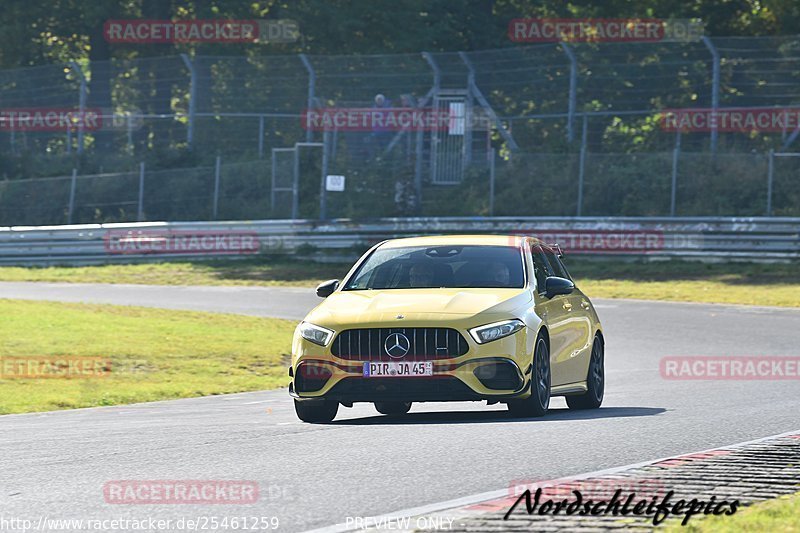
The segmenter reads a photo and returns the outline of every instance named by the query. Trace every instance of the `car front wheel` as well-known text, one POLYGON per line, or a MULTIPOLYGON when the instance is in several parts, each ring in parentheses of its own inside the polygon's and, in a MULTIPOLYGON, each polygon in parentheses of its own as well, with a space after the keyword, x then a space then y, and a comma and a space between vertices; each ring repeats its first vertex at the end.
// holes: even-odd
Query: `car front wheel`
POLYGON ((327 423, 332 421, 335 417, 338 411, 338 402, 327 400, 308 400, 302 401, 295 399, 294 404, 296 413, 300 420, 310 423, 327 423))
POLYGON ((533 360, 531 383, 531 395, 523 400, 512 400, 508 402, 508 408, 513 417, 542 417, 547 411, 549 406, 551 385, 550 360, 549 348, 544 338, 538 337, 533 360))

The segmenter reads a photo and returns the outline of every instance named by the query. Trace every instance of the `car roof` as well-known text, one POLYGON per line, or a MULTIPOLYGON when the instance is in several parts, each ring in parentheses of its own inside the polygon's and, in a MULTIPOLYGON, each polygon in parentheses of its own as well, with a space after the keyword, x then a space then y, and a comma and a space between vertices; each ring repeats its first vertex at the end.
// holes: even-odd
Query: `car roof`
POLYGON ((465 245, 502 246, 519 247, 525 239, 529 239, 535 243, 545 244, 537 239, 524 235, 519 234, 515 235, 440 235, 416 237, 393 239, 385 241, 380 248, 389 248, 420 246, 465 245))

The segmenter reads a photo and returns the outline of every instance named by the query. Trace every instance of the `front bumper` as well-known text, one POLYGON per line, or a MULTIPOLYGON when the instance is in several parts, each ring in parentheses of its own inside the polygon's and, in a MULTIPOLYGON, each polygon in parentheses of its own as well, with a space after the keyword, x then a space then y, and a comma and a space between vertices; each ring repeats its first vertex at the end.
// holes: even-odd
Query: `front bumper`
POLYGON ((508 337, 480 345, 469 339, 469 349, 465 355, 448 359, 433 359, 433 375, 408 377, 364 377, 363 361, 344 360, 332 355, 329 348, 321 347, 300 339, 294 345, 292 365, 288 372, 292 380, 289 389, 291 395, 298 399, 326 399, 343 403, 387 401, 427 402, 442 401, 502 400, 529 396, 532 345, 526 328, 508 337))

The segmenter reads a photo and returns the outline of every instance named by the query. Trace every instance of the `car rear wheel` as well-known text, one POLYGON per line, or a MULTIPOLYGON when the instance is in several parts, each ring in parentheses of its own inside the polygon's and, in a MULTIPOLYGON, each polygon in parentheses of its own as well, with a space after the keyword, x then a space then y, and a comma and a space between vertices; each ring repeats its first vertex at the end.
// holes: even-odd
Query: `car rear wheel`
POLYGON ((531 395, 523 400, 512 400, 508 402, 508 409, 513 416, 522 417, 539 417, 544 415, 548 410, 550 398, 551 381, 549 347, 543 337, 538 337, 534 354, 531 382, 531 395))
POLYGON ((566 401, 569 408, 577 410, 592 409, 599 408, 602 403, 604 395, 605 380, 604 367, 604 348, 600 337, 596 336, 593 343, 591 357, 587 375, 587 392, 581 395, 575 396, 567 396, 566 401))
POLYGON ((302 401, 295 399, 294 404, 296 413, 300 420, 310 423, 324 423, 331 422, 335 417, 338 411, 338 402, 327 400, 308 400, 302 401))
POLYGON ((412 405, 412 402, 375 402, 375 407, 378 412, 383 414, 396 416, 408 413, 412 405))

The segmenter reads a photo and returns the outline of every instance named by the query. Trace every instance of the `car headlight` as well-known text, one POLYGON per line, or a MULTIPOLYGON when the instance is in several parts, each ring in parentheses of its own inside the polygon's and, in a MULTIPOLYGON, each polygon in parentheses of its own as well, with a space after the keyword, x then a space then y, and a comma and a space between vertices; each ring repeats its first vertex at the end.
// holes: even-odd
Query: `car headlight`
POLYGON ((334 335, 334 331, 306 322, 302 322, 299 326, 300 335, 305 339, 321 346, 326 346, 330 341, 334 335))
POLYGON ((525 327, 525 325, 521 320, 515 319, 504 321, 489 324, 470 329, 469 333, 478 344, 481 344, 496 340, 510 335, 525 327))

